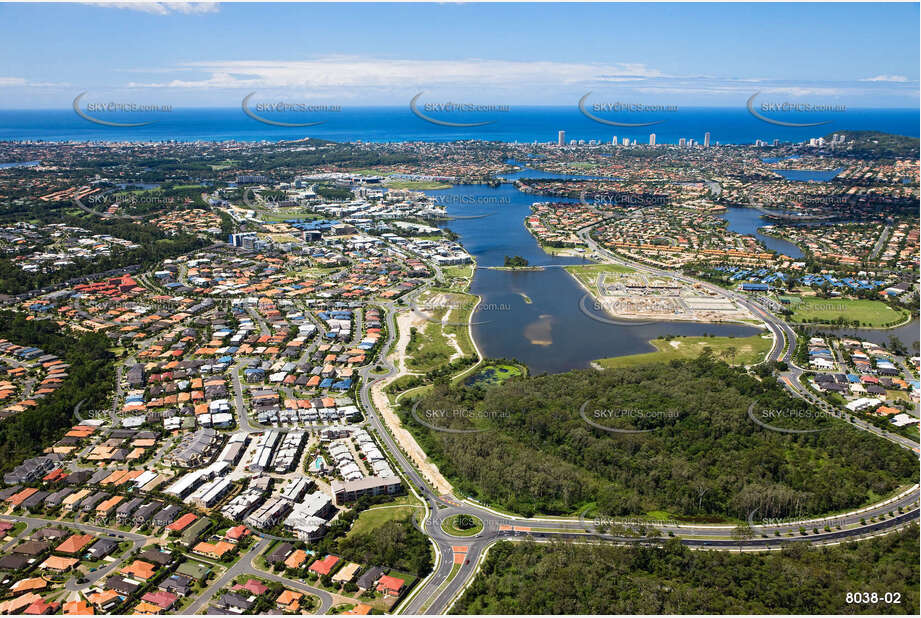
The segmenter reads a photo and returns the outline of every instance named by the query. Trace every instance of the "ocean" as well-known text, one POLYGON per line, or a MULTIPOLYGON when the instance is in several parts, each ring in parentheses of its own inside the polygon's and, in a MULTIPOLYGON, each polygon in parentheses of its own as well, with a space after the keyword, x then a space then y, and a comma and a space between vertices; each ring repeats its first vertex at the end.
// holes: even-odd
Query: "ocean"
POLYGON ((705 132, 711 132, 711 144, 750 144, 759 139, 797 142, 843 130, 872 130, 917 137, 919 133, 919 109, 854 109, 825 115, 810 113, 785 115, 784 121, 811 122, 830 120, 829 124, 816 127, 794 128, 769 124, 754 117, 744 108, 683 108, 676 112, 632 115, 628 118, 610 117, 633 122, 664 120, 661 124, 638 128, 613 127, 596 122, 583 115, 575 105, 564 107, 510 107, 509 111, 427 115, 455 122, 491 122, 479 127, 453 127, 434 124, 415 116, 407 105, 402 107, 344 107, 338 112, 260 114, 273 120, 285 122, 324 121, 320 125, 309 127, 282 127, 265 124, 247 116, 241 108, 193 108, 151 113, 92 113, 92 117, 119 122, 157 121, 143 127, 113 127, 96 124, 79 116, 72 110, 0 110, 0 141, 31 140, 66 141, 263 141, 289 140, 310 137, 341 142, 367 141, 372 142, 409 141, 439 142, 471 139, 504 142, 556 142, 558 130, 566 131, 566 140, 597 140, 610 144, 613 137, 635 139, 640 143, 648 143, 650 133, 655 133, 657 144, 676 144, 680 138, 694 139, 702 144, 705 132))

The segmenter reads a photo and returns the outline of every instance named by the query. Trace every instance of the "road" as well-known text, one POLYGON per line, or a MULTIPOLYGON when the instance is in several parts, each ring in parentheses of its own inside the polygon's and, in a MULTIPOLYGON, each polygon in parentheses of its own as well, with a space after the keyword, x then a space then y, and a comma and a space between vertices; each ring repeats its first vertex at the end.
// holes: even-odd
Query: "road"
MULTIPOLYGON (((426 515, 418 524, 434 545, 437 557, 433 572, 413 590, 397 609, 395 613, 440 614, 447 611, 465 585, 474 577, 480 559, 491 544, 504 539, 560 539, 576 541, 603 540, 620 543, 656 543, 657 539, 622 537, 599 533, 594 522, 570 518, 526 518, 500 513, 480 504, 450 495, 442 495, 432 489, 403 452, 385 425, 372 401, 371 388, 376 383, 394 376, 398 370, 383 352, 380 360, 357 369, 360 382, 358 398, 366 417, 365 425, 370 425, 411 487, 426 505, 426 515), (472 515, 483 521, 483 530, 476 535, 460 538, 449 535, 441 528, 445 519, 460 514, 472 515), (455 562, 455 550, 462 555, 457 572, 452 575, 455 562), (371 373, 375 366, 383 368, 384 373, 371 373)), ((831 517, 752 526, 753 537, 740 540, 730 539, 734 526, 714 525, 648 524, 662 539, 671 534, 689 547, 731 550, 773 548, 789 542, 830 543, 896 528, 919 518, 919 494, 917 485, 899 495, 869 507, 831 517), (810 531, 826 527, 831 530, 816 533, 810 531), (887 518, 874 522, 868 521, 881 516, 887 518)), ((765 360, 787 362, 789 369, 778 376, 791 393, 833 413, 829 405, 820 401, 798 382, 803 370, 792 362, 796 339, 795 331, 756 300, 711 284, 694 280, 680 273, 655 268, 623 259, 598 246, 589 236, 589 227, 578 233, 605 262, 622 264, 652 275, 667 276, 687 284, 698 285, 738 303, 760 319, 774 336, 773 345, 765 360)), ((238 575, 252 573, 319 597, 321 602, 319 613, 326 613, 333 603, 333 596, 322 590, 256 569, 254 558, 269 545, 270 539, 264 538, 249 550, 184 611, 193 615, 205 607, 218 591, 238 575)), ((232 382, 241 431, 261 431, 247 419, 238 369, 251 359, 239 359, 232 370, 232 382)), ((380 350, 390 350, 396 339, 395 315, 399 307, 393 302, 377 303, 382 308, 387 329, 387 338, 380 350)), ((917 444, 857 420, 854 426, 881 436, 902 446, 917 451, 917 444)), ((247 311, 265 335, 270 330, 256 311, 247 311)), ((402 298, 407 303, 432 285, 431 280, 402 298)), ((82 524, 88 530, 106 530, 82 524)), ((315 341, 321 341, 322 329, 315 341)))
MULTIPOLYGON (((460 592, 475 574, 478 562, 488 547, 499 540, 522 538, 584 540, 598 539, 622 543, 649 543, 647 539, 627 538, 598 533, 593 522, 574 519, 530 519, 502 514, 470 501, 436 494, 408 460, 384 425, 373 405, 370 393, 373 383, 394 376, 396 368, 384 355, 377 364, 387 371, 382 374, 371 374, 371 364, 360 369, 361 383, 359 398, 368 420, 400 469, 427 506, 427 514, 420 526, 436 547, 438 557, 433 573, 417 587, 397 609, 396 613, 415 614, 441 614, 448 610, 460 592), (458 514, 474 515, 483 521, 483 530, 475 536, 458 538, 444 532, 440 526, 445 519, 458 514), (464 548, 464 557, 458 571, 451 578, 456 546, 464 548)), ((772 548, 789 542, 832 543, 902 526, 919 518, 919 489, 917 485, 897 496, 866 508, 831 517, 752 526, 753 538, 738 540, 730 539, 734 526, 719 526, 664 524, 649 524, 663 539, 672 534, 689 547, 731 550, 772 548), (877 522, 868 521, 881 515, 887 518, 877 522), (824 530, 817 534, 812 529, 824 530)), ((791 362, 796 344, 796 334, 787 324, 753 299, 711 284, 694 280, 680 273, 662 270, 622 259, 599 247, 589 236, 590 227, 579 232, 589 247, 608 262, 622 264, 653 275, 668 276, 690 285, 698 284, 715 293, 735 301, 760 319, 775 337, 766 361, 785 361, 791 369, 780 377, 793 395, 813 401, 797 381, 800 369, 791 362)), ((393 304, 386 304, 387 339, 382 348, 387 351, 393 343, 396 335, 393 304)), ((908 448, 914 448, 898 436, 884 435, 874 427, 856 423, 857 427, 874 433, 908 448)))
POLYGON ((258 569, 255 565, 255 558, 259 555, 271 544, 272 539, 264 538, 255 544, 230 567, 226 570, 224 574, 201 593, 191 605, 183 610, 183 614, 188 615, 196 614, 208 604, 221 588, 228 587, 237 576, 249 574, 259 578, 275 581, 293 589, 318 597, 320 601, 320 606, 315 613, 320 614, 326 614, 332 605, 334 597, 326 591, 307 585, 300 581, 294 580, 258 569))
MULTIPOLYGON (((36 517, 4 515, 3 518, 27 523, 27 530, 32 530, 41 527, 59 525, 75 528, 81 531, 91 533, 99 537, 119 542, 126 540, 132 541, 134 548, 130 551, 138 551, 147 543, 148 537, 140 534, 121 532, 112 534, 111 529, 99 526, 70 521, 62 522, 56 520, 36 517)), ((79 584, 74 576, 65 583, 65 588, 70 591, 84 590, 89 588, 98 580, 108 575, 123 563, 121 559, 117 560, 83 576, 84 582, 79 584)))

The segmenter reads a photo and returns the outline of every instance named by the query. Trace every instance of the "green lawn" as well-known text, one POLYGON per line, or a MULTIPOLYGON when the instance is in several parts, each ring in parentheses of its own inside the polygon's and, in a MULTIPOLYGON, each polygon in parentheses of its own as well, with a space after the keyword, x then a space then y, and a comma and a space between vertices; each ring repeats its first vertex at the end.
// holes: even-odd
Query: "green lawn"
POLYGON ((407 366, 411 371, 426 372, 450 362, 452 356, 456 355, 459 347, 463 356, 474 355, 474 350, 467 325, 471 311, 476 301, 476 296, 433 289, 433 294, 419 301, 419 311, 427 316, 427 320, 416 328, 407 347, 407 366), (446 324, 440 322, 450 310, 446 324), (452 340, 457 342, 456 348, 452 340), (427 301, 433 304, 426 305, 427 301))
POLYGON ((465 265, 447 266, 442 269, 446 277, 450 277, 469 278, 473 275, 474 267, 472 264, 465 265))
POLYGON ((670 342, 660 337, 649 342, 656 347, 658 351, 646 353, 601 359, 595 362, 605 368, 632 367, 652 363, 664 363, 675 359, 679 360, 697 358, 706 346, 711 348, 715 357, 723 359, 732 364, 750 365, 761 361, 772 346, 772 338, 755 335, 747 338, 715 337, 675 337, 670 342), (729 354, 731 348, 735 349, 734 356, 729 354))
POLYGON ((435 181, 401 181, 393 180, 385 183, 386 188, 399 189, 422 190, 439 190, 452 188, 454 186, 447 183, 435 181))
POLYGON ((390 521, 397 521, 406 519, 412 516, 416 508, 411 506, 391 506, 384 505, 388 508, 377 507, 373 507, 362 512, 357 520, 349 531, 347 536, 360 536, 376 529, 390 521))
POLYGON ((476 535, 483 530, 483 521, 474 516, 465 514, 460 514, 449 517, 442 522, 442 530, 451 535, 463 537, 476 535), (464 529, 458 526, 458 521, 462 518, 468 518, 473 525, 471 527, 464 529))
POLYGON ((856 320, 862 326, 878 327, 894 325, 903 321, 908 316, 903 312, 898 312, 882 301, 858 299, 831 299, 809 298, 796 302, 794 297, 790 305, 793 311, 792 322, 834 323, 841 319, 852 325, 856 320))
POLYGON ((464 383, 469 385, 480 384, 492 386, 503 382, 513 377, 521 376, 525 374, 523 367, 517 365, 507 364, 488 364, 481 367, 479 371, 467 379, 464 383))
POLYGON ((602 273, 625 273, 634 272, 633 268, 614 264, 587 264, 585 265, 578 265, 566 266, 565 269, 584 285, 590 289, 594 290, 597 276, 602 273))
POLYGON ((317 219, 322 218, 322 216, 308 211, 297 209, 291 209, 274 212, 265 212, 261 213, 261 219, 268 222, 279 222, 291 219, 317 219))

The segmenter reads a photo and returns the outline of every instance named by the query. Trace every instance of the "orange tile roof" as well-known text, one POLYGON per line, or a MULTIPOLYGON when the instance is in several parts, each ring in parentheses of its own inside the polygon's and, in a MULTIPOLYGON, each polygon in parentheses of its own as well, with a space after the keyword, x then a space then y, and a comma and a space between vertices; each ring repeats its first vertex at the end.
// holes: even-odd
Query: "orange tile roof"
POLYGON ((193 549, 194 552, 209 556, 214 556, 220 559, 226 553, 234 549, 235 545, 223 541, 219 541, 215 543, 200 542, 193 549))
POLYGON ((133 615, 158 615, 163 609, 157 605, 150 603, 146 601, 142 601, 134 608, 133 615))
POLYGON ((293 603, 297 603, 303 597, 303 593, 297 592, 287 589, 285 589, 279 596, 276 600, 276 604, 283 606, 288 606, 293 603))
POLYGON ((121 569, 120 573, 134 576, 142 580, 146 580, 153 576, 155 569, 154 565, 148 562, 140 560, 136 560, 129 565, 121 569))
POLYGON ((43 563, 39 565, 39 568, 60 571, 65 571, 80 563, 79 559, 62 557, 51 555, 43 563))
POLYGON ((87 534, 73 534, 55 548, 56 552, 68 554, 76 554, 94 540, 94 536, 87 534))
POLYGON ((63 609, 64 615, 94 615, 95 613, 93 607, 83 600, 78 600, 65 603, 63 609))
POLYGON ((167 526, 167 530, 174 532, 179 532, 198 519, 197 515, 191 513, 187 513, 167 526))
POLYGON ((303 565, 307 557, 307 553, 303 550, 297 549, 288 556, 284 562, 285 566, 296 569, 303 565))
POLYGON ((10 587, 10 591, 16 593, 44 589, 48 583, 46 579, 42 577, 25 578, 18 581, 10 587))
POLYGON ((87 595, 87 600, 94 605, 102 607, 114 599, 118 598, 119 594, 114 590, 107 590, 109 589, 87 595))
POLYGON ((365 604, 359 604, 351 610, 344 612, 344 615, 368 615, 372 610, 372 606, 365 604))

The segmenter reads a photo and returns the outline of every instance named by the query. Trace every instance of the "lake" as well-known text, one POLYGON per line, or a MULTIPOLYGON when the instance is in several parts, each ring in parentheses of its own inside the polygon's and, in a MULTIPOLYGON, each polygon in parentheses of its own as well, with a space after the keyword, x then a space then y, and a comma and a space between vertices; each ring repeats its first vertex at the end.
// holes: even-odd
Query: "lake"
POLYGON ((483 309, 474 315, 473 335, 482 353, 488 357, 514 358, 526 364, 532 373, 557 373, 590 366, 591 362, 600 358, 655 351, 649 340, 667 335, 715 335, 747 337, 764 331, 755 327, 737 324, 708 324, 688 322, 656 322, 633 325, 611 325, 591 318, 579 308, 586 291, 560 266, 583 263, 581 258, 552 256, 545 253, 523 225, 531 204, 552 199, 523 193, 508 183, 495 188, 482 185, 459 185, 447 190, 426 192, 445 204, 448 215, 466 217, 485 215, 481 217, 450 220, 439 225, 458 234, 465 248, 477 259, 478 265, 470 291, 481 296, 483 309), (547 266, 544 271, 502 271, 483 268, 503 265, 505 255, 525 257, 531 265, 547 266))

